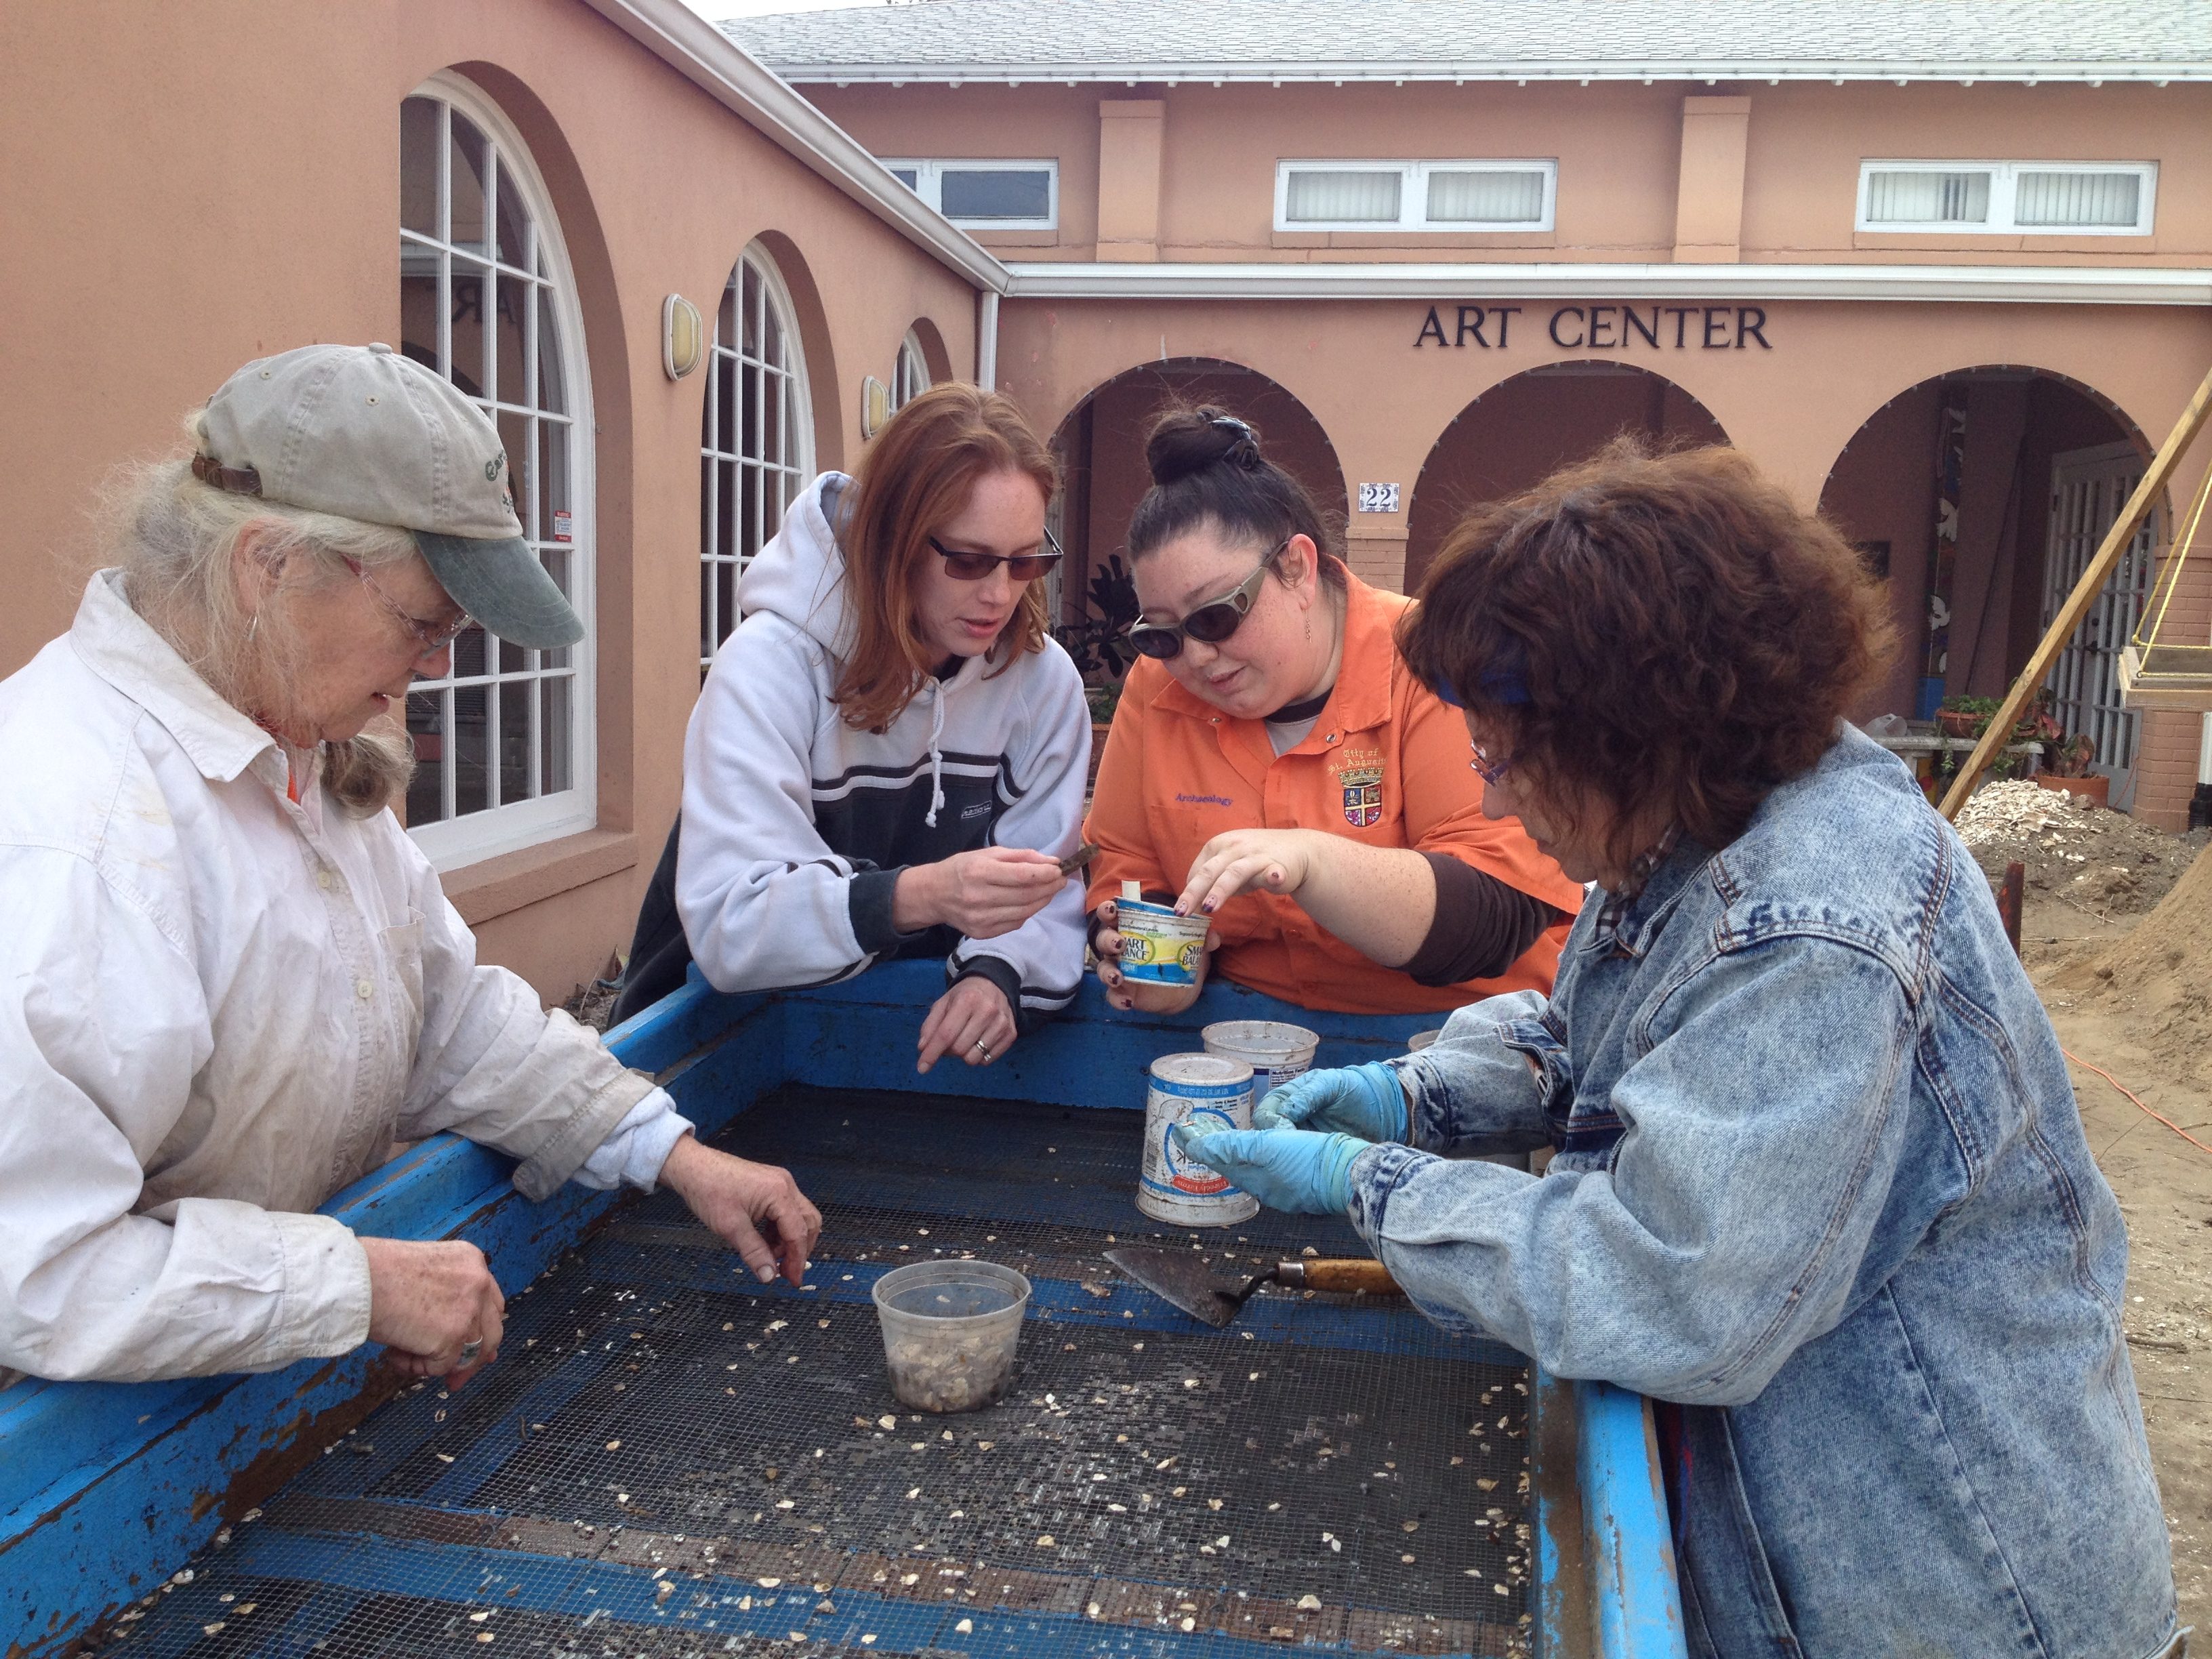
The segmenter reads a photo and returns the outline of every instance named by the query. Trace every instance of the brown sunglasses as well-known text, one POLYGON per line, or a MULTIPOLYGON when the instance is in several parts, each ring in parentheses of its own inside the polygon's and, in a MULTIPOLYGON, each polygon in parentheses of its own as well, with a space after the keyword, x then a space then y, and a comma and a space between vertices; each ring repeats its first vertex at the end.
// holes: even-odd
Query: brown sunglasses
POLYGON ((1051 552, 1009 556, 946 548, 933 534, 926 538, 932 549, 944 559, 947 574, 957 580, 977 581, 988 579, 997 567, 1004 566, 1012 580, 1022 583, 1042 577, 1060 562, 1065 554, 1050 529, 1046 527, 1045 542, 1051 552))

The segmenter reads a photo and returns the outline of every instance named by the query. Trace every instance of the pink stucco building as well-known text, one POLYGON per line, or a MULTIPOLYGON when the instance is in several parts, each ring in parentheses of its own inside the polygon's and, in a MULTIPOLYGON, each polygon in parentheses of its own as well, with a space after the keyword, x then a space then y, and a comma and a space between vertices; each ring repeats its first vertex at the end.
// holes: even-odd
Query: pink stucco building
MULTIPOLYGON (((1058 508, 1072 550, 1096 560, 1116 548, 1141 476, 1133 434, 1164 394, 1202 395, 1239 407, 1347 518, 1353 562, 1375 580, 1415 583, 1455 513, 1630 427, 1668 440, 1727 439, 1835 515, 1887 570, 1911 647, 1881 708, 1910 714, 1931 690, 2001 690, 2067 580, 2212 361, 2212 23, 2187 0, 2008 4, 2001 35, 1946 0, 1635 0, 1596 9, 1512 0, 948 0, 709 27, 673 0, 252 0, 213 27, 201 9, 90 0, 0 10, 0 349, 9 603, 0 606, 0 673, 64 629, 99 548, 87 512, 112 466, 176 444, 179 417, 246 358, 318 340, 388 340, 441 368, 496 412, 526 469, 530 530, 590 621, 583 647, 542 657, 465 638, 453 680, 422 689, 409 713, 422 769, 407 816, 486 949, 560 996, 621 944, 678 801, 682 735, 702 662, 734 619, 730 584, 801 480, 856 457, 870 413, 933 378, 994 379, 1059 436, 1070 480, 1058 508), (705 317, 703 362, 679 376, 664 353, 680 300, 705 317)), ((2200 719, 2119 709, 2108 662, 2149 572, 2138 562, 2065 669, 2064 702, 2138 812, 2177 823, 2199 772, 2200 719)), ((2191 583, 2175 613, 2202 640, 2212 605, 2191 583)), ((2203 475, 2196 457, 2176 477, 2169 514, 2203 475)))

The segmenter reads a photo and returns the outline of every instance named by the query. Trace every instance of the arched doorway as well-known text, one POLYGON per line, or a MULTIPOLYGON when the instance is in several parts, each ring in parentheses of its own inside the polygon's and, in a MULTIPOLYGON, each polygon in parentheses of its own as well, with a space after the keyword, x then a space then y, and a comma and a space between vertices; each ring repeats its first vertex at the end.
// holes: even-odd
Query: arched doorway
MULTIPOLYGON (((1869 416, 1838 457, 1824 485, 1820 506, 1888 580, 1901 650, 1876 712, 1929 719, 1944 696, 2002 697, 2144 471, 2150 446, 2121 410, 2090 386, 2027 365, 1993 365, 1960 369, 1909 386, 1869 416)), ((2059 724, 2092 740, 2095 769, 2112 777, 2114 805, 2130 801, 2141 718, 2119 703, 2117 654, 2135 625, 2149 580, 2159 516, 2153 514, 2047 680, 2059 724)))
POLYGON ((1167 359, 1126 370, 1095 388, 1062 421, 1052 441, 1064 467, 1064 486, 1053 507, 1054 529, 1068 555, 1052 594, 1056 621, 1079 623, 1085 615, 1093 571, 1122 551, 1129 517, 1150 482, 1144 453, 1145 432, 1162 407, 1176 402, 1218 405, 1249 422, 1259 432, 1267 457, 1303 482, 1323 512, 1342 517, 1347 501, 1341 467, 1324 428, 1292 392, 1259 372, 1225 360, 1186 356, 1167 359))
POLYGON ((1581 459, 1624 432, 1638 434, 1658 448, 1684 447, 1729 441, 1721 426, 1696 398, 1662 375, 1625 363, 1579 360, 1532 369, 1498 383, 1467 405, 1443 431, 1423 464, 1409 510, 1405 589, 1413 593, 1451 528, 1471 506, 1516 494, 1534 485, 1559 466, 1581 459))

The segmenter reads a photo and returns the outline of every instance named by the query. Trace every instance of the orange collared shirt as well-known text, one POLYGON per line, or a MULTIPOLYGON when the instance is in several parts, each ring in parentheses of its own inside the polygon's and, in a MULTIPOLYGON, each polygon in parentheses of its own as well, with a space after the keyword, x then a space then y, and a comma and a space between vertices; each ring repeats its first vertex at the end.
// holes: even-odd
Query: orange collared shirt
MULTIPOLYGON (((1105 746, 1084 838, 1098 844, 1086 902, 1093 909, 1133 878, 1149 890, 1180 891, 1202 846, 1224 830, 1255 827, 1322 830, 1372 846, 1449 854, 1573 916, 1584 894, 1513 820, 1486 820, 1462 720, 1416 681, 1396 653, 1393 629, 1410 600, 1350 579, 1338 682, 1305 741, 1277 757, 1263 721, 1230 717, 1180 687, 1158 661, 1141 659, 1130 670, 1105 746)), ((1221 944, 1211 971, 1303 1007, 1367 1013, 1445 1011, 1492 994, 1530 988, 1549 993, 1567 923, 1555 924, 1498 978, 1431 988, 1376 963, 1321 927, 1292 898, 1254 892, 1229 901, 1214 917, 1221 944)))

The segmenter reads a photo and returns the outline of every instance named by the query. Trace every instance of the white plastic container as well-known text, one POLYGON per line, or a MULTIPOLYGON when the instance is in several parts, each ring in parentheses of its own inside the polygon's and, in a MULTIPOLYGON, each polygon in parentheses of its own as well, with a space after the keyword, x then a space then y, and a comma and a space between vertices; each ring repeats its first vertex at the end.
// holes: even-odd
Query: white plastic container
POLYGON ((1182 987, 1195 983, 1212 920, 1204 915, 1178 915, 1170 907, 1125 897, 1118 901, 1115 926, 1121 939, 1120 966, 1127 979, 1148 983, 1182 987))
POLYGON ((1182 1054, 1162 1057, 1150 1067, 1145 1145, 1137 1206, 1147 1216, 1182 1227, 1226 1226, 1247 1220, 1258 1212, 1259 1202, 1211 1169, 1187 1158, 1173 1143, 1170 1132, 1176 1124, 1188 1123, 1205 1130, 1251 1127, 1255 1071, 1249 1063, 1207 1054, 1182 1054))
POLYGON ((1255 1109, 1273 1088, 1310 1069, 1320 1039, 1316 1032, 1280 1021, 1220 1021, 1205 1026, 1201 1033, 1207 1054, 1249 1064, 1253 1069, 1253 1103, 1255 1109))
POLYGON ((997 1264, 969 1259, 911 1263, 882 1275, 872 1286, 892 1392, 902 1403, 919 1410, 945 1414, 980 1409, 1000 1399, 1012 1376, 1020 1330, 1031 1286, 1024 1274, 997 1264))

